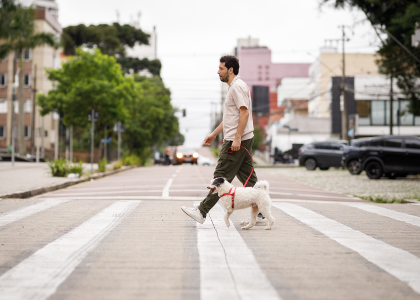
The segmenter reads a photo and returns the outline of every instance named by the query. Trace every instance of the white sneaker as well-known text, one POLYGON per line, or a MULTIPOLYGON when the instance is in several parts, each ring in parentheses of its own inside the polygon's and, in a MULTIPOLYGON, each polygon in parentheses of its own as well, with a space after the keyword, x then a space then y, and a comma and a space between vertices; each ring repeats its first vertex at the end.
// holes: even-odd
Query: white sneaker
POLYGON ((188 207, 182 206, 181 208, 183 212, 199 223, 202 224, 205 222, 206 218, 203 217, 199 209, 195 207, 188 207))
MULTIPOLYGON (((257 216, 256 219, 256 226, 257 224, 262 225, 266 225, 264 224, 268 221, 267 220, 265 217, 264 219, 260 217, 257 216)), ((250 220, 250 218, 248 218, 244 220, 239 224, 243 225, 245 225, 249 224, 250 220)))

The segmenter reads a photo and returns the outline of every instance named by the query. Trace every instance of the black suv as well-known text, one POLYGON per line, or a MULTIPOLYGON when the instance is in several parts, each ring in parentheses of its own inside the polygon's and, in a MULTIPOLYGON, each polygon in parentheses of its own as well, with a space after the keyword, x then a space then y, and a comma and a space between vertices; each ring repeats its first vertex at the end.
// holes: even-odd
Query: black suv
POLYGON ((360 161, 362 152, 360 151, 362 147, 364 147, 368 146, 371 139, 372 138, 364 138, 360 139, 355 139, 351 141, 351 146, 345 148, 344 153, 342 157, 341 165, 345 168, 347 168, 352 175, 358 175, 362 172, 361 163, 360 161))
POLYGON ((367 176, 371 179, 378 179, 384 175, 389 178, 393 179, 397 177, 404 177, 410 174, 420 174, 420 138, 413 136, 387 136, 385 137, 380 137, 372 138, 362 147, 360 147, 359 152, 361 166, 361 170, 366 170, 367 176))
POLYGON ((332 141, 325 142, 316 142, 305 145, 300 148, 298 152, 299 158, 299 165, 304 166, 309 170, 314 170, 318 167, 322 170, 327 170, 331 167, 340 167, 343 154, 343 152, 346 146, 338 142, 332 141))

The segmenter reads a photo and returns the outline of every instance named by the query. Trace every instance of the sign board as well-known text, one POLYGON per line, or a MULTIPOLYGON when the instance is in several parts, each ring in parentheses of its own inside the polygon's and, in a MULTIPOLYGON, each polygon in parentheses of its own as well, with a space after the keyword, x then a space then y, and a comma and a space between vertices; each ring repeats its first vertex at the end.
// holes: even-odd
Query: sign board
POLYGON ((101 139, 101 143, 110 143, 112 139, 110 136, 109 138, 105 139, 101 139))
POLYGON ((253 113, 269 113, 270 104, 269 101, 269 87, 263 86, 253 86, 252 89, 252 99, 253 97, 252 106, 253 113))
MULTIPOLYGON (((99 117, 99 112, 95 111, 94 111, 94 119, 95 117, 94 121, 97 121, 99 117)), ((88 116, 88 120, 91 121, 92 119, 92 111, 89 111, 88 116)))

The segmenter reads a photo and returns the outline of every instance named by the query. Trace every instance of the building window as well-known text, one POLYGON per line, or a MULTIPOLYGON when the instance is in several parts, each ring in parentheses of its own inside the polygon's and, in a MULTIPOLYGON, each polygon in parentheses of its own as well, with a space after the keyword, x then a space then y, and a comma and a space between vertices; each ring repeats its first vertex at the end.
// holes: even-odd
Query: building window
MULTIPOLYGON (((32 58, 32 50, 30 49, 24 49, 22 52, 22 59, 26 61, 31 60, 32 58)), ((15 51, 15 60, 19 60, 19 52, 17 51, 15 51)))
MULTIPOLYGON (((359 116, 359 126, 388 126, 390 122, 390 101, 384 100, 357 100, 356 103, 356 111, 359 116)), ((420 116, 415 116, 411 113, 409 113, 409 101, 405 100, 394 100, 393 105, 393 126, 420 126, 420 116)))
POLYGON ((359 125, 370 125, 370 115, 371 101, 356 101, 356 111, 359 116, 359 121, 358 119, 359 125))
POLYGON ((30 99, 26 99, 28 100, 25 100, 24 105, 24 112, 27 113, 31 113, 32 111, 32 101, 30 99))
POLYGON ((30 137, 30 132, 31 134, 30 130, 30 126, 24 126, 24 137, 25 139, 29 139, 30 137))
POLYGON ((7 74, 0 74, 0 87, 6 87, 7 85, 7 74))
POLYGON ((31 74, 25 74, 24 77, 24 85, 25 87, 29 87, 31 84, 31 74))
POLYGON ((8 111, 7 102, 8 101, 4 99, 0 99, 0 113, 7 113, 8 111))
POLYGON ((0 139, 2 139, 6 138, 6 126, 2 125, 0 125, 0 139))

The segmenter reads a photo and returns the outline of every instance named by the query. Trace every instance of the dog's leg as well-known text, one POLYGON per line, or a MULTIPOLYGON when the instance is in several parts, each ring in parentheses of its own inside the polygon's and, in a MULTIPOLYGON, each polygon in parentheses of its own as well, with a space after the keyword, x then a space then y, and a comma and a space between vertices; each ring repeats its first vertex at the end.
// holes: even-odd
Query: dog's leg
POLYGON ((225 222, 228 228, 229 226, 230 228, 230 223, 229 218, 230 216, 233 212, 233 210, 229 211, 227 211, 224 218, 225 222))
POLYGON ((267 218, 269 223, 265 229, 266 230, 271 230, 273 223, 274 225, 275 220, 271 213, 271 207, 269 206, 263 206, 259 207, 260 212, 264 215, 263 216, 267 218))
POLYGON ((256 218, 258 214, 259 210, 257 205, 252 205, 251 210, 250 222, 245 226, 241 228, 246 230, 252 228, 256 223, 256 218))

